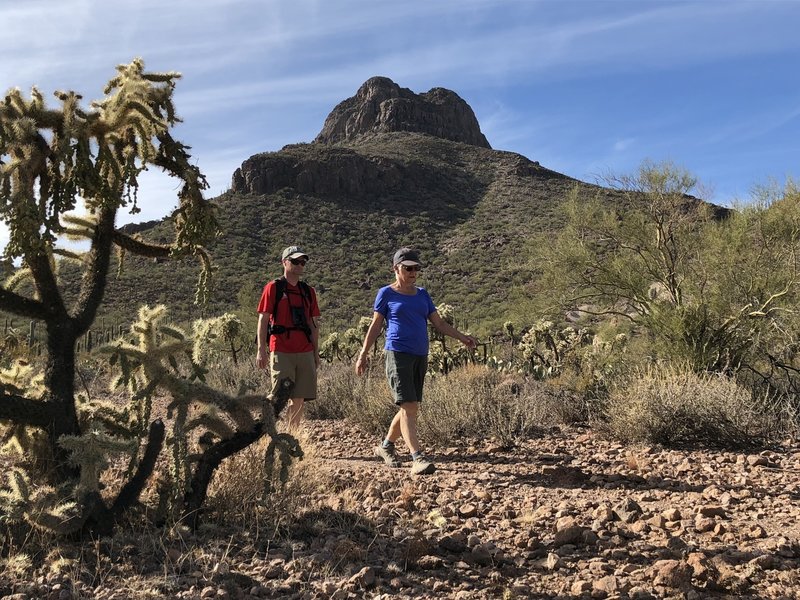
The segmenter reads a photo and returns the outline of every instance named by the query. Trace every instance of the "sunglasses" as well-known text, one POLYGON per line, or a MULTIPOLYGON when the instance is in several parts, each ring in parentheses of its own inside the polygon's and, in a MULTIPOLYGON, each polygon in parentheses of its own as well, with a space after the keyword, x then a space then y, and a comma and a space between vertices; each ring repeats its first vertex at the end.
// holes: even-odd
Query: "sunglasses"
POLYGON ((305 266, 307 262, 307 260, 306 259, 298 258, 290 258, 289 261, 294 265, 300 265, 305 266))
POLYGON ((422 270, 422 267, 419 265, 401 265, 402 269, 407 272, 418 272, 422 270))

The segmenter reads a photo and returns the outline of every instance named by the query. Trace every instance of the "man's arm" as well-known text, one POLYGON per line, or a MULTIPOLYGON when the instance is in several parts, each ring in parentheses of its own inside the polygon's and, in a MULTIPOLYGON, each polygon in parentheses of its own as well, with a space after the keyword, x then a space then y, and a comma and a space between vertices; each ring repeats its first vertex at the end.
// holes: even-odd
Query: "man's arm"
POLYGON ((372 321, 368 329, 363 345, 356 362, 356 371, 358 375, 364 374, 369 361, 369 352, 380 334, 385 320, 383 315, 374 311, 372 321))
POLYGON ((259 313, 259 316, 257 330, 257 366, 262 369, 266 369, 268 365, 269 342, 268 337, 268 326, 270 319, 270 313, 259 313))
POLYGON ((316 366, 319 368, 320 364, 319 345, 319 317, 312 317, 311 322, 311 340, 314 350, 314 354, 316 366))
POLYGON ((428 318, 436 329, 443 334, 458 340, 466 346, 472 349, 477 346, 477 339, 472 336, 463 334, 443 319, 441 317, 438 312, 432 312, 428 318))

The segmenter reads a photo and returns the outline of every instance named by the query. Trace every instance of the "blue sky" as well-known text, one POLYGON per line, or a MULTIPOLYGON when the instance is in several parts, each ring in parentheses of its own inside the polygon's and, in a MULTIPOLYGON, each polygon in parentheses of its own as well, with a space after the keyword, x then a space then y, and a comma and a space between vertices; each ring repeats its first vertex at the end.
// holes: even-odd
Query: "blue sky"
MULTIPOLYGON (((142 56, 149 71, 181 71, 175 102, 184 123, 176 130, 210 180, 210 197, 228 189, 233 171, 250 155, 315 138, 332 106, 351 95, 371 76, 382 75, 418 93, 439 86, 454 90, 471 105, 492 148, 517 152, 547 167, 590 182, 603 172, 630 173, 645 159, 674 161, 695 173, 708 188, 707 199, 724 204, 747 199, 753 186, 799 176, 800 124, 800 0, 690 0, 665 2, 642 0, 258 0, 29 0, 0 3, 0 88, 36 86, 50 99, 55 89, 74 89, 88 100, 99 98, 116 65, 142 56)), ((120 217, 120 223, 165 217, 176 204, 174 182, 154 172, 145 178, 140 194, 141 215, 120 217)))

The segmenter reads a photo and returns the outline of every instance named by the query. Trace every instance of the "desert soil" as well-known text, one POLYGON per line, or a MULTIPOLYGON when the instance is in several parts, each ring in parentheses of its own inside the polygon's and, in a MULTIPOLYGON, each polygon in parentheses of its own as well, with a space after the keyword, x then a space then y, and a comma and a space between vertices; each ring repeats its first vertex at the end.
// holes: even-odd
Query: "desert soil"
POLYGON ((371 456, 376 440, 344 422, 309 421, 309 454, 302 468, 312 470, 325 484, 306 498, 305 507, 275 536, 232 530, 211 540, 202 531, 154 552, 146 552, 132 540, 128 545, 99 541, 88 553, 109 555, 101 578, 94 560, 91 573, 42 573, 26 584, 6 582, 0 591, 10 598, 97 599, 156 598, 335 598, 464 598, 800 598, 800 442, 788 441, 773 450, 756 452, 682 451, 626 446, 603 439, 588 429, 560 428, 507 449, 488 439, 479 443, 456 441, 431 453, 438 468, 432 475, 410 476, 408 461, 394 470, 371 456), (137 566, 131 571, 113 568, 124 559, 137 566))

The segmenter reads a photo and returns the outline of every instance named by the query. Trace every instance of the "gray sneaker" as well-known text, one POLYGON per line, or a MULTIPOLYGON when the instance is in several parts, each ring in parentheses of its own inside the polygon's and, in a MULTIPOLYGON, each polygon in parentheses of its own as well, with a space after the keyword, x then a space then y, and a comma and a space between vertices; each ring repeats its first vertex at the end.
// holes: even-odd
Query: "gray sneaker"
POLYGON ((428 458, 423 455, 417 458, 412 461, 411 472, 412 475, 417 475, 430 474, 435 471, 435 466, 428 458))
POLYGON ((374 455, 382 459, 387 466, 395 468, 402 466, 396 452, 395 447, 391 446, 387 448, 382 445, 378 445, 373 449, 374 455))

